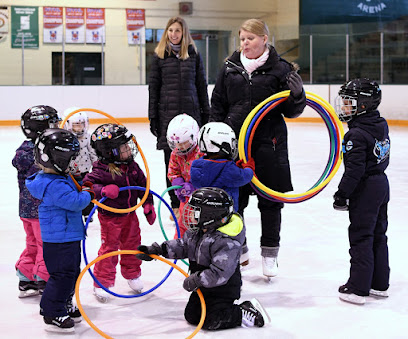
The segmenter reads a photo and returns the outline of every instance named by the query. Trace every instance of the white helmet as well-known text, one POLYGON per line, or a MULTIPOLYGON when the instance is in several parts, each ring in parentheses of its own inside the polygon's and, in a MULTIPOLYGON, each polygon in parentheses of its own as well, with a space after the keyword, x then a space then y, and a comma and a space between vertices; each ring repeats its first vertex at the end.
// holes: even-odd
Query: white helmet
POLYGON ((231 159, 235 159, 237 155, 238 149, 237 144, 237 140, 234 132, 230 126, 222 122, 211 122, 206 124, 200 129, 199 136, 199 147, 201 152, 206 153, 221 153, 220 155, 227 158, 231 159))
POLYGON ((187 154, 197 145, 197 141, 199 129, 198 125, 195 119, 190 116, 186 114, 180 114, 173 118, 170 122, 168 126, 167 133, 167 141, 170 148, 172 150, 176 149, 176 153, 179 155, 183 155, 187 154))
MULTIPOLYGON (((85 111, 80 111, 69 117, 64 126, 65 129, 73 133, 78 137, 82 137, 84 134, 88 132, 89 123, 89 119, 85 111)), ((63 118, 67 117, 70 113, 74 111, 80 109, 77 107, 71 107, 66 109, 63 113, 63 118)))

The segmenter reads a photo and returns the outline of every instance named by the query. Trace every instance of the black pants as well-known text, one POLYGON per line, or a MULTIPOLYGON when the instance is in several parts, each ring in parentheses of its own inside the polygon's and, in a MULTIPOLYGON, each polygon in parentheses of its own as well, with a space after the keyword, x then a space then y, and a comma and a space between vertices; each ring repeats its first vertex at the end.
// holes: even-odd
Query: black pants
MULTIPOLYGON (((258 195, 258 208, 261 214, 261 224, 262 230, 260 242, 261 246, 270 247, 279 247, 280 243, 281 215, 281 209, 283 208, 284 204, 280 202, 274 202, 264 198, 258 195)), ((253 192, 252 187, 248 184, 240 188, 239 193, 239 208, 238 212, 244 217, 244 210, 248 205, 250 196, 253 192)), ((248 225, 245 226, 249 227, 248 225)))
POLYGON ((388 249, 386 232, 388 226, 387 211, 387 207, 389 199, 389 185, 388 180, 385 174, 369 176, 359 184, 349 201, 349 213, 350 223, 348 231, 349 236, 350 248, 349 252, 351 257, 350 275, 347 285, 352 292, 358 295, 364 296, 368 295, 370 288, 383 291, 388 289, 390 272, 388 254, 388 249))
POLYGON ((55 317, 67 315, 67 310, 66 306, 67 302, 73 296, 76 281, 80 273, 81 251, 80 241, 63 243, 43 243, 43 255, 46 266, 50 276, 40 302, 41 314, 48 317, 55 317))
MULTIPOLYGON (((167 188, 172 186, 171 182, 170 181, 167 177, 169 162, 170 160, 171 150, 170 148, 166 148, 162 150, 164 151, 164 156, 166 171, 166 180, 167 188)), ((174 208, 179 208, 180 202, 177 197, 174 191, 175 190, 170 190, 168 193, 170 197, 171 203, 171 207, 174 208)))

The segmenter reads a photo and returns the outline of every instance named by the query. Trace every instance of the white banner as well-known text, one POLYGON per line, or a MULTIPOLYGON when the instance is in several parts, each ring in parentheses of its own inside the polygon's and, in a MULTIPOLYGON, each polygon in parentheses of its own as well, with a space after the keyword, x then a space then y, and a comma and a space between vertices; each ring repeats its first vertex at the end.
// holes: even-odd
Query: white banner
POLYGON ((65 39, 66 43, 85 43, 85 8, 71 8, 67 7, 65 10, 66 25, 65 32, 65 39))
POLYGON ((44 43, 62 43, 63 27, 63 7, 43 7, 43 37, 44 43))
POLYGON ((86 43, 105 43, 105 9, 99 8, 86 8, 86 43))
POLYGON ((145 9, 126 9, 126 22, 127 26, 128 44, 145 44, 145 9))

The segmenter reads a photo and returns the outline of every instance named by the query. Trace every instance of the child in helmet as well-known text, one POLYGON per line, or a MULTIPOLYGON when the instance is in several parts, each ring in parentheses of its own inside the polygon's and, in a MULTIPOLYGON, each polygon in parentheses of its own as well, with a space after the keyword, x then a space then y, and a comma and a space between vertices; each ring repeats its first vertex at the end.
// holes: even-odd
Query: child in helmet
POLYGON ((338 190, 334 195, 333 209, 349 212, 350 224, 348 230, 351 260, 350 275, 347 283, 339 287, 339 298, 344 301, 360 305, 365 303, 365 296, 388 297, 389 277, 390 272, 386 231, 388 226, 387 207, 389 199, 389 183, 385 171, 389 164, 390 144, 388 125, 385 119, 381 117, 377 108, 381 101, 381 90, 377 83, 368 79, 363 78, 351 80, 342 86, 336 99, 336 111, 340 120, 347 122, 349 130, 344 136, 343 147, 345 171, 338 186, 338 190))
POLYGON ((38 217, 38 208, 40 201, 32 196, 27 189, 25 183, 25 179, 40 170, 35 164, 34 157, 34 143, 39 134, 47 128, 58 127, 59 120, 57 111, 52 107, 44 105, 38 105, 30 108, 21 115, 21 127, 23 132, 27 139, 18 148, 11 164, 17 169, 18 174, 19 196, 19 215, 24 227, 26 235, 26 243, 25 248, 15 266, 17 275, 19 278, 19 298, 37 295, 42 292, 49 277, 43 258, 42 242, 40 228, 40 223, 38 217))
MULTIPOLYGON (((90 144, 90 135, 88 131, 89 125, 89 119, 85 111, 80 111, 69 117, 69 118, 63 127, 73 133, 77 138, 80 144, 80 150, 79 154, 76 158, 76 161, 74 165, 75 170, 73 174, 75 179, 81 184, 83 179, 92 167, 93 162, 98 161, 95 151, 90 144)), ((91 203, 83 210, 83 214, 86 220, 94 205, 91 203)), ((72 112, 78 109, 77 107, 72 107, 65 110, 63 114, 64 118, 68 116, 72 112)))
MULTIPOLYGON (((138 150, 132 134, 122 125, 109 123, 98 126, 91 136, 91 145, 95 150, 99 160, 94 163, 91 173, 86 174, 84 181, 92 182, 97 200, 105 196, 109 198, 103 203, 111 207, 123 209, 135 206, 138 200, 142 198, 145 192, 140 190, 127 190, 119 191, 120 187, 133 186, 139 186, 146 187, 146 178, 142 170, 135 161, 138 150)), ((98 207, 98 216, 101 227, 101 237, 102 243, 98 252, 99 256, 112 251, 136 249, 141 240, 139 222, 136 212, 126 213, 114 213, 98 207)), ((134 256, 129 255, 121 257, 120 263, 122 276, 127 280, 130 287, 137 293, 141 293, 143 286, 141 279, 141 261, 134 256)), ((95 264, 94 275, 104 287, 109 288, 114 286, 118 257, 111 257, 95 264)), ((153 204, 153 197, 150 193, 143 205, 143 211, 150 226, 154 223, 156 216, 153 204)), ((111 296, 95 282, 94 291, 96 298, 101 302, 107 302, 111 296)))
MULTIPOLYGON (((218 187, 223 189, 232 196, 234 203, 234 212, 238 211, 238 207, 239 187, 243 186, 249 183, 254 175, 255 167, 254 161, 251 157, 246 164, 241 160, 236 163, 234 161, 237 155, 237 142, 235 134, 231 127, 222 122, 209 122, 200 129, 198 145, 200 149, 205 155, 192 163, 191 170, 191 182, 196 187, 218 187)), ((245 242, 241 259, 241 263, 244 267, 249 261, 248 248, 245 242)))
POLYGON ((142 260, 153 260, 148 254, 162 255, 167 258, 174 259, 189 258, 190 276, 183 281, 183 288, 189 292, 193 292, 190 297, 184 313, 185 318, 190 324, 198 325, 201 315, 201 304, 196 290, 200 289, 204 296, 206 307, 206 317, 202 328, 209 330, 218 330, 240 326, 249 327, 262 327, 268 319, 268 315, 256 299, 238 304, 233 303, 240 298, 242 282, 239 262, 241 250, 245 237, 245 227, 242 218, 233 210, 233 201, 226 191, 213 187, 204 187, 193 192, 183 212, 183 217, 188 228, 183 238, 166 241, 161 244, 154 243, 150 246, 141 245, 137 249, 144 253, 135 255, 142 260))
POLYGON ((34 148, 35 160, 41 170, 26 179, 26 187, 34 197, 41 200, 38 210, 43 244, 43 256, 50 276, 43 292, 40 304, 40 312, 46 325, 46 330, 56 332, 74 332, 74 322, 82 321, 81 314, 72 301, 76 281, 80 273, 81 251, 80 241, 85 238, 85 230, 82 218, 81 212, 90 202, 94 195, 91 184, 87 184, 86 190, 79 192, 71 178, 67 175, 72 167, 73 162, 79 151, 79 142, 71 132, 58 128, 46 129, 38 138, 34 148))
MULTIPOLYGON (((168 125, 167 134, 167 141, 169 146, 172 151, 170 157, 167 176, 173 186, 183 186, 180 188, 175 190, 175 194, 180 201, 179 209, 180 213, 178 220, 180 231, 180 237, 182 237, 187 228, 186 228, 181 217, 184 206, 195 188, 190 181, 190 168, 193 161, 200 158, 203 154, 199 149, 197 143, 199 128, 195 119, 186 114, 180 114, 173 118, 168 125)), ((174 237, 178 237, 177 231, 174 237)))

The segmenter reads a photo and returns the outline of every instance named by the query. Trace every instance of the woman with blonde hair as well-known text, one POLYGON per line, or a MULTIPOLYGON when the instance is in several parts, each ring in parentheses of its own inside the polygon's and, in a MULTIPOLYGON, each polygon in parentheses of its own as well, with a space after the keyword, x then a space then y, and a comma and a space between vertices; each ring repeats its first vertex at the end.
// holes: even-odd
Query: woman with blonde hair
MULTIPOLYGON (((200 127, 208 121, 210 111, 207 88, 202 59, 194 43, 185 20, 179 17, 171 17, 168 22, 164 32, 155 50, 155 54, 152 61, 149 79, 149 110, 150 130, 157 139, 157 149, 164 151, 164 157, 166 168, 166 179, 168 188, 171 184, 167 177, 168 167, 171 151, 167 143, 166 134, 169 122, 176 116, 183 113, 190 115, 195 119, 200 127)), ((179 201, 174 192, 170 190, 171 205, 178 219, 179 201)))
MULTIPOLYGON (((239 28, 240 48, 228 58, 218 76, 211 100, 211 110, 210 121, 219 121, 228 123, 238 136, 245 119, 252 109, 264 100, 274 94, 286 90, 291 90, 288 99, 272 110, 268 114, 259 124, 252 142, 252 156, 255 161, 255 174, 262 183, 275 191, 286 192, 293 190, 288 157, 287 138, 287 128, 284 118, 296 118, 302 113, 306 103, 305 94, 301 77, 296 73, 297 67, 283 59, 278 55, 274 47, 268 43, 269 29, 264 21, 257 19, 248 19, 239 28)), ((283 203, 268 200, 262 196, 258 196, 258 207, 260 211, 262 232, 260 242, 263 267, 263 274, 267 277, 277 276, 277 258, 280 244, 281 211, 283 203)), ((240 188, 238 212, 243 216, 244 209, 248 206, 249 196, 254 192, 249 184, 240 188)), ((241 263, 246 263, 248 258, 244 245, 241 263)))

